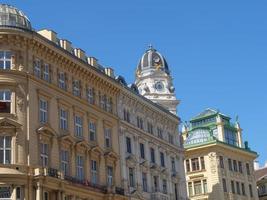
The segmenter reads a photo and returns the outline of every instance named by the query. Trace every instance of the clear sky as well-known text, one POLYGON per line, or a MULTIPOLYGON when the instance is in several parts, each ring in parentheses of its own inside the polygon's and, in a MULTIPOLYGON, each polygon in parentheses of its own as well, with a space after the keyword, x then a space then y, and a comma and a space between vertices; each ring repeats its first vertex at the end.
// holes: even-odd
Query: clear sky
POLYGON ((59 1, 53 0, 39 1, 33 0, 21 1, 10 1, 4 0, 3 2, 14 5, 24 11, 31 21, 33 26, 36 30, 44 28, 52 29, 57 32, 59 37, 70 40, 74 46, 84 49, 88 55, 97 57, 102 65, 114 67, 116 75, 124 75, 128 83, 134 82, 135 69, 139 59, 150 43, 165 56, 170 67, 176 89, 176 95, 182 101, 178 108, 180 116, 184 122, 208 107, 219 109, 222 112, 229 115, 235 120, 235 116, 238 115, 243 131, 244 139, 249 141, 249 146, 260 154, 259 160, 262 165, 267 159, 267 49, 267 1, 227 0, 222 1, 206 0, 170 0, 166 1, 162 0, 93 0, 59 1))

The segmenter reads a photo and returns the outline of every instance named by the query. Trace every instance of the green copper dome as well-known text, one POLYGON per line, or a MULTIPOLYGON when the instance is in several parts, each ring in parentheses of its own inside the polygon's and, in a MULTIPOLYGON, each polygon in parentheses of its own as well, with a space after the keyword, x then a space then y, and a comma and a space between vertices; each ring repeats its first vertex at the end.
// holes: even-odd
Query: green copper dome
POLYGON ((12 27, 25 29, 30 30, 32 30, 31 24, 29 20, 25 14, 20 10, 12 6, 5 4, 0 4, 0 27, 12 27))

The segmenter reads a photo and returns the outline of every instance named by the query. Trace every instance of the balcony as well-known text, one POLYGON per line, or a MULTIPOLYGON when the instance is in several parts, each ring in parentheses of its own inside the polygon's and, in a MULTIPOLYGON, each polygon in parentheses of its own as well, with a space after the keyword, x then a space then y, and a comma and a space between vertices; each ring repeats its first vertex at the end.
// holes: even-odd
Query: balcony
POLYGON ((161 192, 155 192, 151 194, 151 200, 170 200, 169 195, 165 194, 161 192))

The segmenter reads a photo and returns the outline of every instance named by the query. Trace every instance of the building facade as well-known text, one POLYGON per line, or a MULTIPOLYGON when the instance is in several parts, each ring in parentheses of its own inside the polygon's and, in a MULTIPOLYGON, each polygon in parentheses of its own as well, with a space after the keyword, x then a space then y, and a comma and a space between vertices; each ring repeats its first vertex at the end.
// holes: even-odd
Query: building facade
MULTIPOLYGON (((125 191, 131 199, 164 200, 181 200, 186 199, 185 177, 184 173, 183 160, 184 151, 181 145, 178 130, 180 119, 176 115, 169 112, 168 110, 177 112, 175 107, 168 108, 167 105, 163 106, 169 110, 162 108, 158 103, 153 103, 147 99, 150 92, 154 92, 151 88, 145 92, 137 86, 133 84, 127 87, 125 81, 121 80, 125 84, 125 88, 120 94, 118 102, 118 115, 120 119, 120 136, 119 136, 121 155, 122 176, 125 191), (133 90, 138 95, 132 95, 133 90), (145 98, 139 94, 146 94, 145 98)), ((154 84, 161 84, 165 87, 166 82, 163 80, 171 80, 170 74, 164 70, 164 65, 158 66, 153 65, 143 67, 139 64, 138 69, 137 84, 142 75, 144 69, 150 73, 149 79, 154 84), (159 79, 160 75, 163 78, 159 79)), ((145 56, 152 51, 160 60, 157 62, 162 63, 167 61, 155 50, 151 48, 143 55, 141 61, 145 56)), ((167 100, 168 102, 175 101, 168 105, 177 105, 177 100, 172 92, 174 98, 167 100)), ((148 63, 152 63, 153 56, 146 59, 148 63)), ((164 88, 160 88, 160 92, 164 92, 163 96, 167 93, 164 88)), ((144 82, 149 83, 146 78, 142 77, 144 82)), ((152 87, 151 83, 148 87, 152 87)), ((162 94, 158 93, 159 97, 162 94)))
POLYGON ((256 169, 255 174, 257 182, 257 188, 258 192, 259 200, 267 200, 267 167, 265 163, 265 166, 261 168, 256 169))
POLYGON ((120 76, 115 79, 112 68, 103 68, 94 57, 88 57, 82 49, 74 48, 68 40, 59 39, 54 31, 45 29, 37 32, 32 28, 29 20, 20 10, 8 5, 0 4, 0 199, 11 200, 78 200, 131 199, 134 195, 138 199, 160 199, 168 200, 185 198, 185 182, 183 166, 183 150, 179 142, 177 129, 179 122, 179 118, 163 108, 138 94, 138 88, 133 85, 129 87, 125 85, 125 80, 120 76), (162 127, 162 138, 152 134, 156 129, 155 122, 162 127), (149 151, 154 147, 154 158, 149 158, 149 151), (139 151, 139 146, 142 142, 144 150, 139 151), (147 173, 147 179, 142 178, 143 173, 147 173), (170 133, 167 140, 166 130, 170 133), (125 120, 133 117, 133 121, 125 120), (123 111, 128 108, 128 114, 123 111))
POLYGON ((250 200, 258 200, 255 175, 253 164, 257 154, 249 149, 247 141, 243 145, 242 136, 242 130, 238 122, 232 124, 229 117, 215 110, 207 109, 197 116, 191 119, 189 124, 183 126, 182 134, 184 139, 185 155, 185 159, 184 164, 186 172, 187 190, 189 198, 193 200, 201 199, 250 200))

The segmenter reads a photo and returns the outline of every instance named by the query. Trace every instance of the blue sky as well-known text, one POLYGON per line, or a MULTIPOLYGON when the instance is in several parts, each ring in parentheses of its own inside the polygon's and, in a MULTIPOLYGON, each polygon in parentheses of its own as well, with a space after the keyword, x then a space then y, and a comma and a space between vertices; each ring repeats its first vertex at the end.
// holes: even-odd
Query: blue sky
POLYGON ((134 71, 139 59, 150 43, 166 57, 172 73, 177 96, 181 101, 178 110, 180 116, 184 122, 208 107, 215 108, 226 114, 230 115, 233 119, 238 115, 243 130, 244 140, 248 140, 251 148, 260 154, 259 160, 262 165, 267 159, 267 77, 267 2, 262 0, 257 1, 237 0, 233 1, 227 0, 222 1, 206 0, 199 1, 188 0, 184 1, 176 0, 136 0, 132 1, 118 0, 109 1, 99 0, 54 1, 48 0, 44 1, 29 0, 25 1, 2 1, 18 7, 25 12, 30 19, 34 28, 38 30, 44 28, 52 29, 57 32, 59 37, 71 40, 74 46, 84 49, 88 55, 97 57, 102 65, 114 67, 116 73, 124 76, 129 84, 134 81, 134 71))

